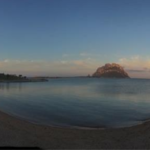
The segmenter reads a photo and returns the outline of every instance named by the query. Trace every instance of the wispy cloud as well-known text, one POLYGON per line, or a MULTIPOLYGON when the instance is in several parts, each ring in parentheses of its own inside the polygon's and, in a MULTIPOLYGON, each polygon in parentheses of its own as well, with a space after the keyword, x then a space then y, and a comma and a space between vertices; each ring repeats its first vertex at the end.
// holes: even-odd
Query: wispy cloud
POLYGON ((127 70, 132 77, 141 77, 150 78, 150 71, 149 73, 150 67, 150 59, 148 58, 143 57, 138 55, 134 55, 136 56, 133 56, 129 58, 120 58, 118 62, 120 64, 127 70))
POLYGON ((123 58, 119 59, 119 63, 123 65, 124 67, 129 68, 143 68, 141 69, 146 68, 150 68, 150 59, 148 58, 146 59, 138 55, 134 56, 133 56, 129 58, 123 58))
POLYGON ((82 52, 81 54, 80 52, 80 56, 87 57, 87 56, 91 56, 91 54, 86 52, 82 52))
POLYGON ((136 73, 145 72, 149 72, 149 70, 143 70, 145 69, 141 70, 130 69, 126 69, 126 71, 131 72, 138 72, 136 73))
MULTIPOLYGON (((101 62, 100 60, 90 56, 86 56, 88 57, 78 57, 81 59, 75 59, 69 60, 71 59, 66 59, 65 57, 60 60, 53 61, 39 60, 15 60, 9 59, 1 60, 0 63, 0 68, 1 72, 8 73, 18 74, 29 75, 40 75, 59 76, 69 76, 82 75, 93 74, 98 67, 103 66, 103 65, 108 62, 101 62)), ((120 58, 117 63, 118 63, 124 67, 131 77, 143 77, 150 78, 150 58, 145 58, 137 55, 129 58, 120 58)))
POLYGON ((100 64, 94 60, 87 58, 83 59, 73 60, 62 60, 54 61, 36 60, 13 60, 7 59, 0 61, 0 68, 1 72, 8 73, 30 75, 41 75, 60 76, 68 76, 79 75, 83 75, 92 74, 95 70, 100 64))

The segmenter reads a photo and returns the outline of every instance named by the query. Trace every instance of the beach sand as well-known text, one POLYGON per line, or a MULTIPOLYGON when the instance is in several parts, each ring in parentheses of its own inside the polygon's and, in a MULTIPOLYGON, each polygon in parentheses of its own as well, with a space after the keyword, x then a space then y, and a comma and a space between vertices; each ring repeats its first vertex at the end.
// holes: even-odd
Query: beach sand
POLYGON ((67 128, 53 127, 33 124, 23 120, 13 117, 2 112, 0 112, 0 147, 6 146, 23 147, 39 147, 43 149, 150 149, 150 123, 149 121, 137 126, 124 128, 112 129, 75 129, 67 128))

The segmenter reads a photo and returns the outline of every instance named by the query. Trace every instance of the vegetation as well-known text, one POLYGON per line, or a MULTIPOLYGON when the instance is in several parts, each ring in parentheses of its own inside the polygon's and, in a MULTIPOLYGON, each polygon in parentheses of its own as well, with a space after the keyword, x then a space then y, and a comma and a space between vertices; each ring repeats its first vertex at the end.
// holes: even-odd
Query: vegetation
POLYGON ((19 80, 23 80, 27 79, 25 76, 19 75, 20 76, 8 74, 1 73, 0 75, 0 79, 1 81, 4 80, 10 81, 19 80))

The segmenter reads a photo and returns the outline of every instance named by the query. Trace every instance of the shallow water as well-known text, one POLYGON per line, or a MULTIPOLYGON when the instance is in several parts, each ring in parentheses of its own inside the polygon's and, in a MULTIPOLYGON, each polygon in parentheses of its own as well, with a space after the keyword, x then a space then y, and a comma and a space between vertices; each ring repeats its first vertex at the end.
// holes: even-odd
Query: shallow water
POLYGON ((138 79, 108 79, 86 78, 61 78, 59 79, 50 79, 49 82, 29 83, 0 83, 0 110, 20 118, 36 123, 55 126, 76 127, 122 127, 135 125, 140 123, 144 120, 150 118, 150 80, 138 79))

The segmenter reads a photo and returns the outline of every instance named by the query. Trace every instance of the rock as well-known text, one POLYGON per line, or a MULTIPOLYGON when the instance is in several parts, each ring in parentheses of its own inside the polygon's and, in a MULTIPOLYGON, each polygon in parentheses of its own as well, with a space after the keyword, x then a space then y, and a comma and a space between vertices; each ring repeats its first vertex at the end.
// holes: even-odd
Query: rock
POLYGON ((107 63, 109 64, 105 64, 105 66, 103 66, 97 69, 97 70, 93 75, 93 77, 98 77, 113 78, 129 78, 129 74, 128 76, 127 72, 124 71, 123 67, 118 64, 113 63, 111 64, 107 63))

